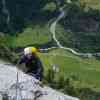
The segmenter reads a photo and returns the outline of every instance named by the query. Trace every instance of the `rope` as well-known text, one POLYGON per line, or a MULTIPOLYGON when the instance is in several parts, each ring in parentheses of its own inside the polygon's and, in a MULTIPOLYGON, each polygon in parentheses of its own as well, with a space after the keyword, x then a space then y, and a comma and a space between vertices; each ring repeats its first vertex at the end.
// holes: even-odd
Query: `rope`
MULTIPOLYGON (((17 77, 16 82, 16 100, 22 100, 21 87, 20 89, 19 78, 19 70, 17 70, 16 77, 17 77), (20 92, 20 93, 19 94, 19 92, 20 92)), ((18 60, 16 66, 18 66, 20 60, 18 60)))

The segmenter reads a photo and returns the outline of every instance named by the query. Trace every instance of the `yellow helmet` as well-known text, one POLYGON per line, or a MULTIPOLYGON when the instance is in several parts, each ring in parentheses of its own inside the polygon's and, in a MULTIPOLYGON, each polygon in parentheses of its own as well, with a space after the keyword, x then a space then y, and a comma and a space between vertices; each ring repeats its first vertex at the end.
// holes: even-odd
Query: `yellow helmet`
POLYGON ((31 48, 31 52, 33 53, 37 53, 38 50, 36 49, 38 48, 32 47, 31 48))
POLYGON ((25 55, 35 53, 33 54, 37 53, 38 49, 37 51, 37 48, 33 47, 27 47, 24 49, 24 53, 25 55))

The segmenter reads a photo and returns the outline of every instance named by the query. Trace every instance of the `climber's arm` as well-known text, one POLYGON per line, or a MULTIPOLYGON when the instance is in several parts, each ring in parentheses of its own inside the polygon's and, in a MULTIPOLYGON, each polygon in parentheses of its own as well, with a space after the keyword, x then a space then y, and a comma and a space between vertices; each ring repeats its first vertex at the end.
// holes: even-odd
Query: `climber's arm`
POLYGON ((18 62, 18 65, 22 64, 26 62, 26 57, 24 56, 22 56, 18 62))

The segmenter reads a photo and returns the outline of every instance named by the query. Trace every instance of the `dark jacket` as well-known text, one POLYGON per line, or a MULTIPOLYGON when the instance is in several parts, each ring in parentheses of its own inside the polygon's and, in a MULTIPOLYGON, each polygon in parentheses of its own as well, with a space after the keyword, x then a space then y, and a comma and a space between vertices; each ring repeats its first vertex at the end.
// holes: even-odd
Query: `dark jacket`
POLYGON ((36 55, 32 55, 30 59, 26 56, 23 56, 20 61, 19 64, 25 63, 26 69, 27 67, 27 72, 25 73, 29 73, 30 75, 30 73, 34 75, 36 78, 41 80, 43 76, 43 68, 42 64, 40 60, 36 55))

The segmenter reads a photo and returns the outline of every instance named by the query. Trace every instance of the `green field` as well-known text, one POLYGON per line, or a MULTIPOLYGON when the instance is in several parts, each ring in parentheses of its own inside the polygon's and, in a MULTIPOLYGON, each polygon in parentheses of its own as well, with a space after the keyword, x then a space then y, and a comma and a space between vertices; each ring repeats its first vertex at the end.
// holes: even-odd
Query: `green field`
POLYGON ((100 0, 79 0, 82 4, 85 3, 87 7, 91 7, 96 9, 100 9, 100 0))
POLYGON ((49 32, 47 28, 46 27, 46 26, 43 27, 37 26, 34 28, 29 28, 25 29, 23 33, 19 34, 17 38, 16 36, 16 44, 17 48, 19 46, 24 46, 32 44, 42 44, 46 43, 51 40, 49 32))
POLYGON ((22 33, 16 33, 19 35, 15 36, 7 36, 8 44, 13 47, 24 47, 29 45, 40 44, 38 45, 44 44, 50 41, 51 39, 51 33, 50 35, 49 30, 47 26, 48 25, 42 26, 35 25, 37 26, 33 27, 29 27, 25 29, 22 33))
POLYGON ((57 75, 58 78, 61 74, 62 75, 65 77, 70 77, 71 75, 75 75, 77 78, 76 82, 75 80, 75 84, 79 89, 79 87, 90 88, 97 90, 99 90, 100 92, 100 76, 99 78, 100 74, 100 61, 99 61, 94 58, 89 59, 83 58, 78 57, 66 51, 59 49, 55 49, 57 50, 54 50, 50 52, 47 54, 44 53, 40 54, 40 57, 43 62, 43 64, 45 68, 46 72, 48 68, 52 68, 52 66, 53 64, 59 66, 60 70, 60 74, 59 72, 57 75))

